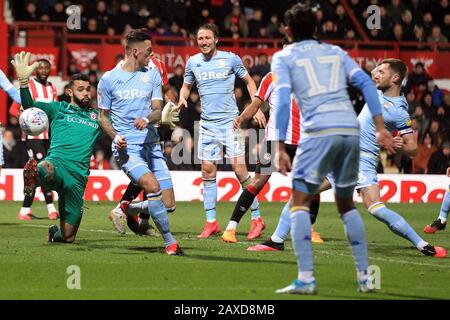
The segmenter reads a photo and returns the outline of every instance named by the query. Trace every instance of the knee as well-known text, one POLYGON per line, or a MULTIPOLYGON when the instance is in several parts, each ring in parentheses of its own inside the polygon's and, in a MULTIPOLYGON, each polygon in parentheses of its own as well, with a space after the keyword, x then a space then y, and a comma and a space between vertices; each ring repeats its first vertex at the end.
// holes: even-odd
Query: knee
POLYGON ((214 165, 203 165, 201 169, 202 173, 202 177, 205 178, 215 178, 216 176, 216 171, 214 165))
POLYGON ((346 213, 351 210, 355 209, 355 206, 352 198, 341 199, 337 201, 338 212, 342 215, 346 213))

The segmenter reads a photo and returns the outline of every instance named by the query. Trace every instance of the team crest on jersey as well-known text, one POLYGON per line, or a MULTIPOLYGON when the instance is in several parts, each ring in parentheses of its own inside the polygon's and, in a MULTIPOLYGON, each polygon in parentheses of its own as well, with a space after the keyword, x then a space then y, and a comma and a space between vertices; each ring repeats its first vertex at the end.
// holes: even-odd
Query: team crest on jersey
POLYGON ((142 82, 147 83, 151 82, 150 81, 150 78, 148 74, 147 75, 146 73, 142 75, 141 78, 142 82))
POLYGON ((226 67, 226 59, 219 59, 218 62, 219 66, 222 67, 226 67))
POLYGON ((97 114, 93 112, 92 111, 89 115, 89 118, 90 116, 91 120, 95 120, 93 121, 97 120, 97 114))

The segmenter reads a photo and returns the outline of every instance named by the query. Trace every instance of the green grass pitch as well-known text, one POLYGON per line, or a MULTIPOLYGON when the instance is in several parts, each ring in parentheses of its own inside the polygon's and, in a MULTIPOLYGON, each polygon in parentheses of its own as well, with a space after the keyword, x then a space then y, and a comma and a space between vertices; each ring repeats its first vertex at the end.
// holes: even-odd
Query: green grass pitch
MULTIPOLYGON (((356 293, 354 264, 341 222, 333 204, 322 204, 316 227, 327 243, 313 245, 318 289, 317 296, 277 295, 274 291, 289 284, 296 276, 297 270, 294 254, 289 240, 285 252, 246 252, 247 246, 260 242, 246 240, 250 219, 248 215, 244 217, 238 229, 238 244, 224 244, 218 236, 200 240, 196 237, 203 225, 204 215, 201 202, 178 203, 176 212, 170 216, 172 230, 185 252, 185 256, 166 256, 161 238, 138 237, 130 232, 123 236, 116 234, 106 216, 114 204, 109 202, 88 202, 76 241, 71 245, 46 243, 48 220, 17 221, 17 213, 21 204, 17 202, 2 202, 0 209, 0 299, 201 299, 429 299, 450 299, 450 258, 438 259, 424 256, 407 241, 393 234, 386 226, 370 216, 362 206, 358 206, 365 222, 368 235, 370 264, 379 266, 381 271, 381 289, 371 294, 356 293), (66 283, 69 276, 66 272, 70 265, 78 265, 81 273, 81 290, 69 290, 66 283)), ((438 214, 439 204, 393 204, 389 206, 403 215, 421 236, 433 244, 450 247, 450 229, 434 235, 423 235, 422 228, 434 220, 438 214)), ((268 237, 275 228, 283 203, 262 203, 261 208, 267 226, 262 238, 268 237)), ((234 203, 218 203, 219 224, 224 229, 234 207, 234 203)), ((46 217, 46 207, 38 201, 33 207, 35 215, 46 217)))

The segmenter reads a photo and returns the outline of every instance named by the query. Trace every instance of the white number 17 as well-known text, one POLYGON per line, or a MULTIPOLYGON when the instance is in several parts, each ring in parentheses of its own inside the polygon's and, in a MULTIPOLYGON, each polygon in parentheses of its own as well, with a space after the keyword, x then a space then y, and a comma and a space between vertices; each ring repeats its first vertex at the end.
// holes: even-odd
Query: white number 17
POLYGON ((336 91, 338 88, 338 81, 339 69, 341 64, 341 60, 339 56, 335 55, 329 55, 331 56, 326 56, 316 57, 317 61, 321 64, 331 64, 331 69, 330 82, 328 88, 324 85, 320 84, 314 69, 312 61, 308 58, 300 59, 296 60, 296 65, 304 68, 310 87, 308 91, 308 96, 310 97, 330 91, 336 91))

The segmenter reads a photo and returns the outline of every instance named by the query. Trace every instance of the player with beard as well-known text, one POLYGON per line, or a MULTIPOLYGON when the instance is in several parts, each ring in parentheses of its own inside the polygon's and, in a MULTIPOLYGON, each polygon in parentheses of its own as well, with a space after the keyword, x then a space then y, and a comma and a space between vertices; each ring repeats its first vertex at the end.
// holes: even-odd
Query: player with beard
POLYGON ((57 192, 59 197, 60 229, 55 224, 49 227, 48 242, 57 242, 72 243, 75 239, 83 212, 83 197, 88 178, 90 158, 96 141, 100 133, 100 127, 98 121, 98 112, 91 107, 90 84, 87 76, 80 74, 73 75, 69 83, 69 94, 72 102, 37 102, 32 99, 28 86, 31 73, 40 65, 36 62, 29 66, 30 53, 20 52, 12 62, 16 70, 20 86, 21 101, 24 109, 34 107, 42 109, 48 115, 52 136, 48 156, 38 164, 31 160, 24 166, 24 195, 32 195, 37 186, 43 186, 47 190, 53 190, 57 192))

